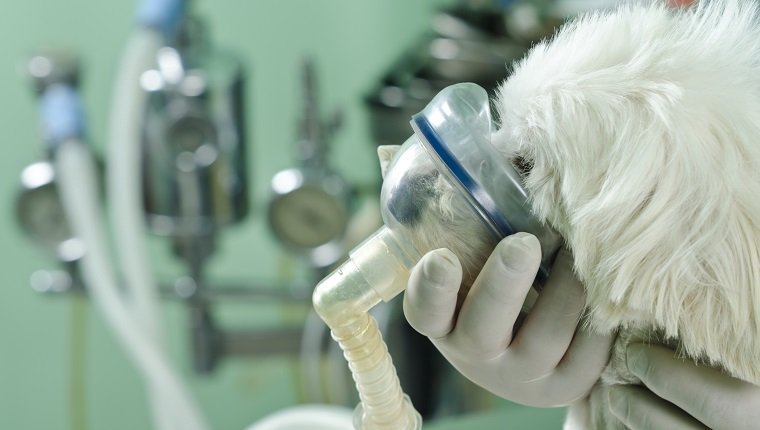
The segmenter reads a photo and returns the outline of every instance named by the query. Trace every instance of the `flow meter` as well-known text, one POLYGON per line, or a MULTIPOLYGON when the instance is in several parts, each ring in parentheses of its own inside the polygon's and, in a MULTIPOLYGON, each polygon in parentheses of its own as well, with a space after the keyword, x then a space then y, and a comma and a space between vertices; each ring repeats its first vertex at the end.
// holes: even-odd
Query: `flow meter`
MULTIPOLYGON (((73 235, 65 215, 56 183, 56 173, 48 151, 43 151, 43 158, 30 164, 22 170, 20 177, 20 187, 16 197, 15 216, 21 229, 27 237, 62 263, 71 263, 80 259, 84 253, 84 248, 80 240, 73 235)), ((51 51, 42 52, 31 57, 26 63, 24 73, 31 78, 37 94, 41 96, 46 89, 54 85, 64 85, 77 86, 80 72, 79 63, 75 55, 65 51, 51 51)))
POLYGON ((310 263, 317 268, 325 268, 337 262, 346 251, 342 242, 351 214, 352 190, 342 177, 332 171, 326 161, 329 140, 341 123, 338 115, 331 121, 323 121, 318 111, 315 80, 313 66, 310 61, 305 61, 303 66, 304 110, 301 122, 297 149, 298 167, 283 170, 274 175, 271 182, 272 197, 269 204, 268 214, 270 227, 275 236, 289 249, 306 256, 310 263))
POLYGON ((32 163, 21 172, 21 188, 17 195, 16 202, 16 219, 23 232, 35 243, 52 254, 57 259, 63 262, 71 262, 79 260, 84 255, 84 248, 80 240, 73 235, 64 212, 55 179, 55 173, 52 163, 46 160, 32 163))

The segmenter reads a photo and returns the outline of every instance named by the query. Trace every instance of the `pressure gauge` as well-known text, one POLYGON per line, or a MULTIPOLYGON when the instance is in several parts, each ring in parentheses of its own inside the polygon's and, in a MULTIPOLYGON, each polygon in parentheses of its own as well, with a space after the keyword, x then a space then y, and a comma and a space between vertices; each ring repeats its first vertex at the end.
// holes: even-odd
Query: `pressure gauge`
POLYGON ((276 237, 291 249, 306 253, 313 264, 318 267, 326 267, 336 262, 344 252, 340 243, 349 220, 350 189, 340 177, 326 173, 319 175, 298 169, 289 169, 277 173, 272 180, 272 190, 274 195, 269 204, 269 223, 276 237))
POLYGON ((58 259, 65 262, 75 261, 81 258, 84 253, 84 248, 80 240, 73 236, 66 217, 55 181, 55 173, 53 165, 47 161, 39 161, 28 166, 21 172, 21 187, 16 200, 16 218, 22 230, 27 236, 44 249, 48 250, 58 259))
POLYGON ((281 171, 272 178, 271 186, 273 195, 269 207, 269 221, 271 229, 277 238, 289 249, 306 255, 314 268, 325 268, 337 262, 345 253, 343 238, 351 215, 350 204, 352 199, 350 188, 341 177, 331 171, 327 163, 328 143, 341 123, 341 115, 337 113, 331 121, 323 121, 319 114, 314 67, 310 59, 306 59, 303 64, 302 82, 304 91, 303 98, 303 112, 299 125, 299 137, 297 143, 297 156, 300 166, 281 171))

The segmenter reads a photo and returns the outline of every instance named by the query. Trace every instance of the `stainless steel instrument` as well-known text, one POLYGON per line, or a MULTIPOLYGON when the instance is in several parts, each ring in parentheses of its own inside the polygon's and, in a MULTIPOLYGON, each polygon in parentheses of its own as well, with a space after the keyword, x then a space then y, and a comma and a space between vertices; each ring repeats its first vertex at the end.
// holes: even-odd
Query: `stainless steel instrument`
POLYGON ((162 48, 157 55, 157 67, 144 73, 141 80, 142 87, 150 94, 148 111, 145 116, 143 147, 143 186, 145 210, 149 229, 156 234, 179 237, 212 236, 217 229, 239 222, 248 212, 248 176, 246 168, 246 139, 244 125, 244 77, 242 63, 231 55, 210 49, 203 40, 202 28, 197 23, 186 30, 198 32, 176 46, 162 48), (197 45, 188 45, 191 40, 197 45))
POLYGON ((268 215, 270 227, 275 235, 287 248, 305 256, 314 268, 326 268, 342 258, 346 251, 341 242, 351 215, 352 191, 348 184, 330 168, 327 160, 330 139, 340 124, 340 116, 336 115, 331 121, 324 121, 319 115, 314 66, 308 59, 303 66, 303 87, 304 93, 303 112, 300 124, 296 158, 299 166, 281 171, 274 175, 271 182, 272 196, 269 203, 268 215))

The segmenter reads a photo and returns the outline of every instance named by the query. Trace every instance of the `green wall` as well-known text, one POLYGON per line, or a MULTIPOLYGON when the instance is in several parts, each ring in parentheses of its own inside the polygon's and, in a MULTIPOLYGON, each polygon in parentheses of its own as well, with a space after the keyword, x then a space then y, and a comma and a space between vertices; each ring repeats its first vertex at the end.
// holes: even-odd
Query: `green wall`
MULTIPOLYGON (((141 381, 86 300, 43 296, 29 289, 28 277, 35 270, 55 265, 21 236, 13 220, 13 201, 21 169, 36 158, 40 147, 36 109, 30 87, 17 69, 22 60, 37 48, 47 46, 73 48, 84 60, 83 88, 92 143, 99 151, 103 148, 112 83, 117 61, 132 24, 134 2, 123 0, 6 0, 0 18, 0 109, 4 133, 0 161, 0 345, 0 429, 147 429, 150 423, 141 381), (69 413, 80 408, 76 369, 84 369, 85 418, 69 413)), ((299 65, 303 54, 311 54, 316 61, 324 114, 341 107, 347 123, 335 141, 333 163, 348 179, 368 184, 379 176, 361 98, 396 56, 429 28, 430 13, 444 1, 274 0, 197 0, 194 5, 208 21, 215 44, 239 51, 250 67, 248 126, 251 138, 248 162, 252 172, 253 215, 225 235, 210 270, 212 277, 249 280, 304 280, 307 272, 299 262, 285 253, 269 236, 263 217, 270 176, 291 164, 301 90, 299 65)), ((240 429, 268 413, 301 400, 293 359, 226 360, 212 377, 192 376, 186 351, 186 316, 182 306, 175 303, 164 306, 173 358, 183 370, 215 429, 240 429)), ((219 315, 226 324, 266 327, 299 317, 303 311, 268 306, 239 304, 224 306, 219 315)), ((152 240, 151 249, 155 272, 165 279, 181 270, 161 240, 152 240)))

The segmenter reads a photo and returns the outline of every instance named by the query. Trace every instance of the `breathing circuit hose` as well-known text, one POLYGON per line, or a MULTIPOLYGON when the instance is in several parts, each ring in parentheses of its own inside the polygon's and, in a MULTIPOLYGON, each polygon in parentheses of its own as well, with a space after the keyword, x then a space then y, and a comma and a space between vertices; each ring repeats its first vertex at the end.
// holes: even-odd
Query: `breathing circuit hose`
POLYGON ((342 325, 332 328, 332 335, 343 350, 360 394, 361 403, 355 417, 355 426, 358 419, 363 420, 361 429, 412 428, 413 421, 406 418, 406 401, 398 377, 376 321, 369 313, 362 313, 352 320, 342 325), (402 427, 395 426, 398 421, 407 423, 402 427))
POLYGON ((400 258, 398 240, 387 227, 382 227, 377 233, 351 252, 350 259, 322 281, 315 290, 313 301, 315 309, 331 330, 333 339, 337 341, 343 350, 357 388, 361 401, 354 413, 354 427, 358 430, 415 430, 421 428, 421 418, 401 388, 398 377, 376 321, 368 311, 382 300, 388 301, 403 290, 409 275, 409 269, 418 258, 400 258))

